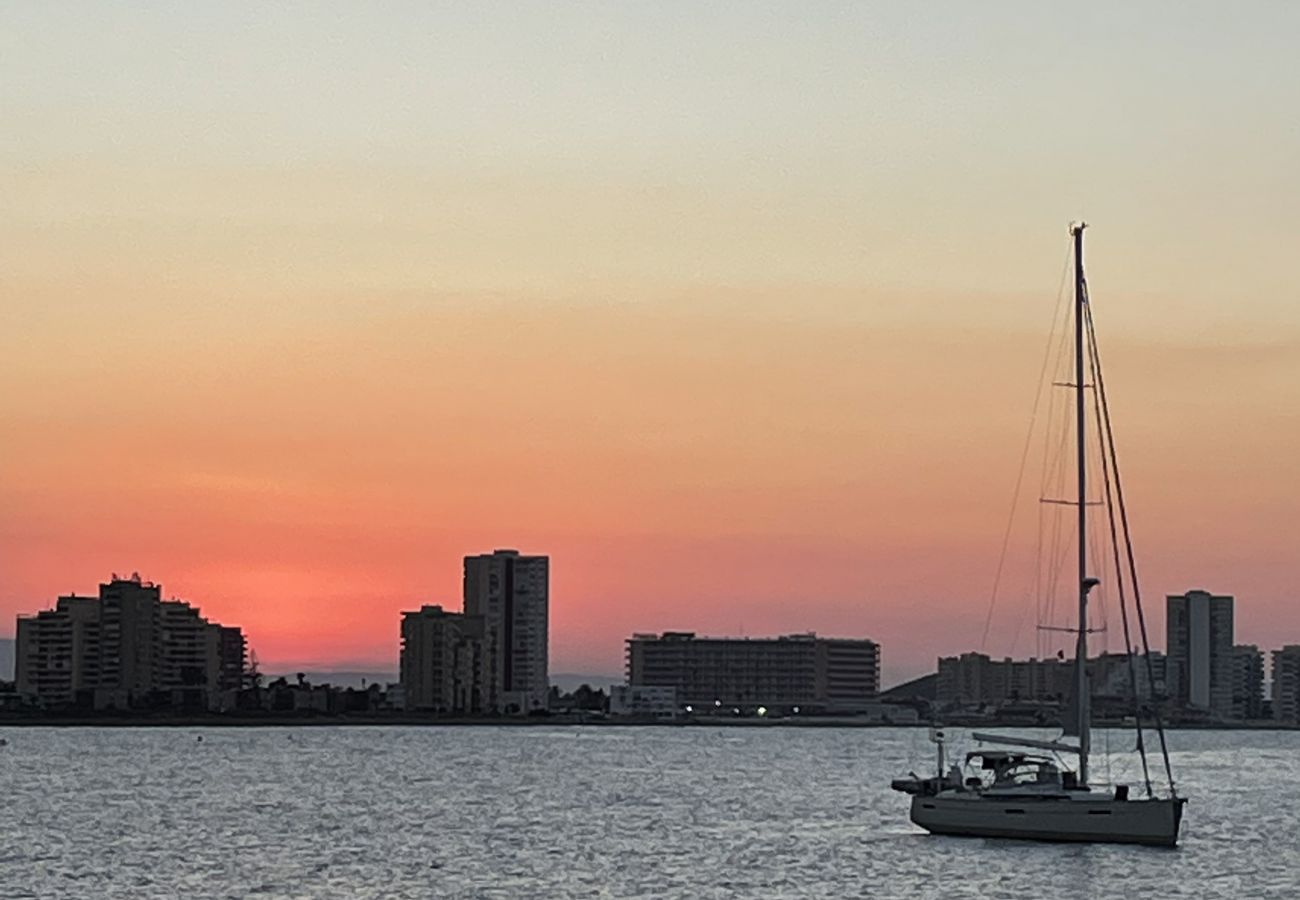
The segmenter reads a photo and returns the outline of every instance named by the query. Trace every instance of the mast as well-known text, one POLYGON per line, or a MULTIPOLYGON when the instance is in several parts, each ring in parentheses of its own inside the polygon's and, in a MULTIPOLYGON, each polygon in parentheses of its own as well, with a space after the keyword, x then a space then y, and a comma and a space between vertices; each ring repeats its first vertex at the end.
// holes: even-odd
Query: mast
POLYGON ((1087 594, 1096 581, 1087 576, 1086 536, 1086 495, 1087 483, 1085 433, 1086 417, 1084 366, 1084 312, 1085 294, 1083 264, 1083 232, 1086 224, 1081 222, 1071 227, 1074 244, 1075 276, 1075 374, 1076 408, 1077 507, 1078 555, 1078 627, 1075 660, 1075 690, 1079 755, 1078 778, 1080 786, 1086 786, 1088 779, 1088 760, 1090 748, 1090 699, 1087 680, 1087 594))

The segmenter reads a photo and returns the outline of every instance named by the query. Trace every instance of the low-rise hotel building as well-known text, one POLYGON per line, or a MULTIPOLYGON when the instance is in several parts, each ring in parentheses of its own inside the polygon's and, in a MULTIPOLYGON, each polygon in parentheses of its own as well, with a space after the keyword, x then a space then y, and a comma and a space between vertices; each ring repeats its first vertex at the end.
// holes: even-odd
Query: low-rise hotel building
POLYGON ((616 716, 640 716, 658 718, 674 718, 681 712, 681 706, 677 700, 677 692, 674 687, 668 686, 613 685, 610 689, 609 714, 616 716))
MULTIPOLYGON (((941 707, 964 706, 1001 706, 1018 703, 1063 705, 1074 692, 1074 662, 1058 658, 995 659, 983 653, 968 652, 959 656, 939 658, 936 699, 941 707)), ((1145 702, 1164 697, 1165 657, 1154 650, 1149 656, 1135 655, 1130 666, 1129 655, 1122 653, 1104 653, 1089 659, 1087 665, 1090 688, 1094 701, 1109 701, 1120 708, 1132 701, 1135 684, 1138 698, 1145 702)))
POLYGON ((864 708, 878 695, 880 679, 880 645, 867 639, 824 638, 811 633, 770 638, 704 638, 690 632, 665 632, 661 634, 637 634, 626 641, 626 674, 628 686, 674 688, 678 704, 700 708, 727 707, 751 710, 761 706, 774 711, 788 710, 850 712, 864 708))

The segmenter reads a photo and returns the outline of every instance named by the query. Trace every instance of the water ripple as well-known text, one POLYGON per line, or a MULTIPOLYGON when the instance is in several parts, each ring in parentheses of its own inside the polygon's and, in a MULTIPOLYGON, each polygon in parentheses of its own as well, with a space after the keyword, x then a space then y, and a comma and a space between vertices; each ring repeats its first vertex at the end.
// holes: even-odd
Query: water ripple
MULTIPOLYGON (((0 898, 316 898, 721 897, 1024 898, 1050 897, 1279 898, 1300 896, 1300 732, 1179 732, 1172 736, 1175 764, 1189 803, 1182 847, 1175 851, 1116 846, 1066 846, 928 837, 906 823, 907 798, 887 790, 889 778, 917 767, 929 756, 923 733, 915 730, 528 728, 411 728, 211 729, 202 733, 180 729, 27 729, 11 731, 0 760, 6 805, 0 821, 0 898)), ((1135 771, 1116 758, 1113 774, 1135 771)))

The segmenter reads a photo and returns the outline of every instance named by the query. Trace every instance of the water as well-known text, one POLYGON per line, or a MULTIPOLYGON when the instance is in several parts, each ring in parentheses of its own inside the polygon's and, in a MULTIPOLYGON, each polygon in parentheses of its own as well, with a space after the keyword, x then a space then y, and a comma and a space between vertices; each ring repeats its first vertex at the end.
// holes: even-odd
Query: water
MULTIPOLYGON (((888 779, 928 763, 932 752, 922 729, 536 728, 5 729, 10 745, 0 749, 0 898, 237 897, 615 897, 1132 898, 1281 898, 1300 897, 1300 732, 1179 732, 1172 734, 1175 771, 1190 800, 1179 850, 1097 845, 1054 845, 925 836, 906 822, 907 797, 888 790, 888 779)), ((1132 736, 1102 735, 1095 742, 1118 750, 1132 736)))

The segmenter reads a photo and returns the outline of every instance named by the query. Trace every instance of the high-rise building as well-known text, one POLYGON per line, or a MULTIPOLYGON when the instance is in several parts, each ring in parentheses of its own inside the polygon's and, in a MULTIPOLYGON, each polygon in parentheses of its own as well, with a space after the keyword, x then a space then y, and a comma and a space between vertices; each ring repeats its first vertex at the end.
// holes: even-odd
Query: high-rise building
POLYGON ((176 706, 196 706, 196 695, 200 700, 208 684, 215 683, 218 664, 216 648, 209 646, 208 622, 199 615, 199 611, 183 601, 172 600, 160 602, 158 616, 159 630, 158 679, 161 689, 176 697, 176 706))
POLYGON ((114 578, 107 584, 101 584, 99 596, 101 649, 100 682, 97 689, 102 695, 96 704, 126 707, 138 703, 149 693, 160 686, 159 647, 156 640, 160 629, 161 587, 134 576, 129 579, 114 578))
POLYGON ((159 603, 157 643, 158 688, 166 694, 169 705, 176 708, 202 709, 212 705, 220 692, 236 690, 242 688, 245 663, 245 644, 241 629, 210 622, 201 615, 198 609, 183 601, 170 600, 159 603))
POLYGON ((116 578, 100 586, 99 597, 60 596, 54 609, 17 618, 16 675, 18 693, 47 707, 75 705, 123 709, 156 702, 201 709, 218 707, 222 692, 239 688, 242 681, 245 645, 239 628, 218 626, 201 617, 198 610, 183 601, 161 601, 161 588, 134 576, 129 579, 116 578))
POLYGON ((34 616, 19 616, 16 625, 15 656, 16 691, 21 695, 40 699, 51 705, 89 704, 100 681, 100 624, 98 599, 72 595, 58 598, 55 609, 41 611, 34 616))
POLYGON ((246 641, 241 628, 234 626, 222 626, 214 623, 209 625, 210 629, 216 629, 219 664, 217 687, 222 691, 238 691, 246 686, 247 658, 247 650, 246 641))
POLYGON ((1300 645, 1288 645, 1272 652, 1272 707, 1274 720, 1291 724, 1300 724, 1300 645))
POLYGON ((1186 709, 1199 710, 1224 718, 1233 716, 1233 597, 1210 594, 1202 590, 1193 590, 1184 595, 1167 595, 1167 684, 1170 700, 1186 709))
POLYGON ((482 617, 486 654, 484 688, 486 709, 503 712, 525 712, 546 709, 549 686, 548 659, 549 558, 545 556, 525 556, 514 550, 501 549, 489 554, 464 557, 464 614, 469 617, 482 617))
POLYGON ((820 638, 813 634, 793 635, 774 638, 701 638, 690 632, 667 632, 660 634, 638 634, 627 640, 627 681, 630 686, 674 688, 679 703, 703 708, 715 706, 753 708, 852 711, 865 709, 879 691, 880 663, 879 645, 869 640, 820 638))
POLYGON ((1256 645, 1235 645, 1233 649, 1233 681, 1232 714, 1235 719, 1259 719, 1263 711, 1264 668, 1264 654, 1256 645))
POLYGON ((474 714, 485 711, 484 676, 484 617, 444 611, 441 606, 424 605, 419 611, 404 612, 401 624, 400 679, 406 709, 454 713, 474 714))

